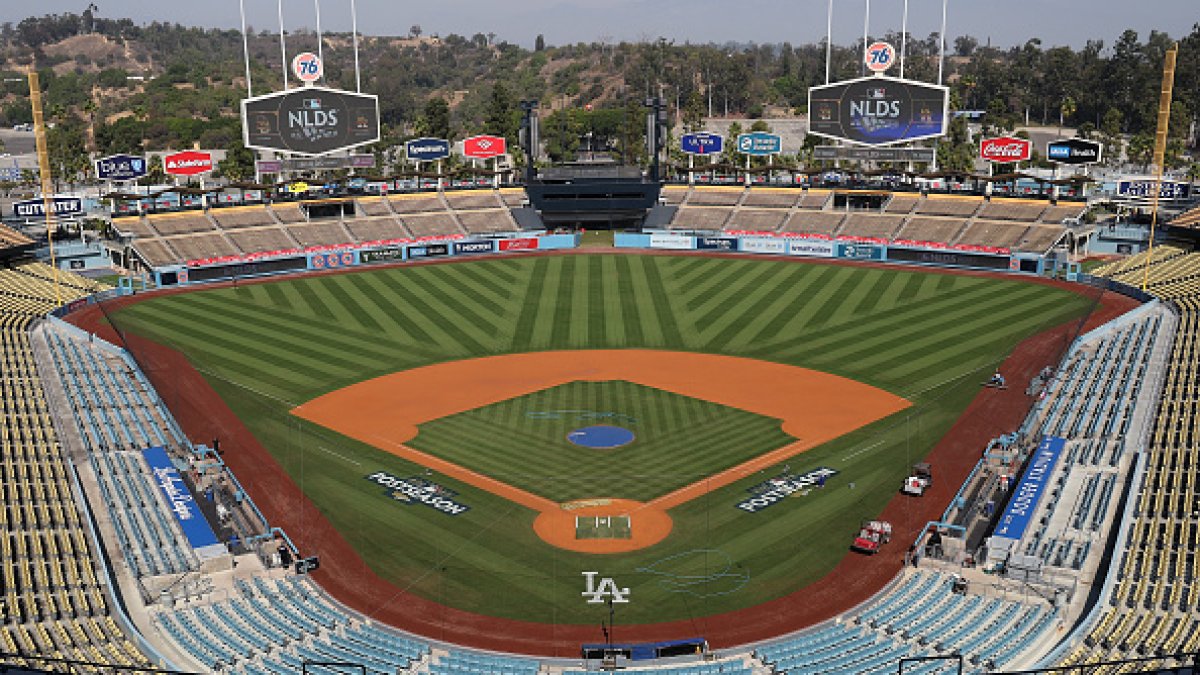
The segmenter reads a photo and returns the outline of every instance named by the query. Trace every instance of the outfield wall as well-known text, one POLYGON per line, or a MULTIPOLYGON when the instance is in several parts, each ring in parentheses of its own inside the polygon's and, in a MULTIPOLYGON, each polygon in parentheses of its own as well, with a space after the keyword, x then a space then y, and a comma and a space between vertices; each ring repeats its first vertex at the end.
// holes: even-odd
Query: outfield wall
POLYGON ((1037 254, 913 246, 899 246, 892 243, 843 239, 756 235, 738 235, 708 236, 660 232, 646 233, 616 233, 614 243, 617 248, 643 248, 667 250, 734 251, 754 254, 827 258, 923 265, 956 268, 979 269, 1043 274, 1049 267, 1044 257, 1037 254))
POLYGON ((523 236, 493 239, 466 238, 461 236, 416 241, 398 240, 385 244, 332 246, 278 254, 271 257, 251 255, 223 259, 214 264, 190 266, 178 265, 154 270, 155 283, 160 287, 169 287, 309 271, 319 271, 447 257, 483 255, 498 253, 571 249, 578 247, 580 239, 578 234, 535 234, 523 236))

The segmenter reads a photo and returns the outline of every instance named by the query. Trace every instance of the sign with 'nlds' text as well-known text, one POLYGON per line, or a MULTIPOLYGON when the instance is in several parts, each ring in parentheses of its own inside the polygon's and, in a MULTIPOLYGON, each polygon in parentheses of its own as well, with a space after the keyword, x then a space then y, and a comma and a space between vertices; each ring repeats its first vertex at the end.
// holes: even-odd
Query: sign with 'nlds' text
POLYGON ((308 87, 242 100, 242 110, 244 143, 246 147, 309 156, 318 156, 376 142, 380 139, 379 109, 377 96, 337 90, 316 86, 308 87))

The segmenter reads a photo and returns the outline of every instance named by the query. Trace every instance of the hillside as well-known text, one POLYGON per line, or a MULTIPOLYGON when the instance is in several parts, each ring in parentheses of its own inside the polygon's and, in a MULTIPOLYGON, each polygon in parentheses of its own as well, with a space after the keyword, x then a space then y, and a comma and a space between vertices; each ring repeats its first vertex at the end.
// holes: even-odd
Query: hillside
MULTIPOLYGON (((460 137, 483 130, 515 138, 518 100, 538 99, 544 111, 571 110, 559 127, 587 130, 598 122, 585 108, 632 111, 646 95, 661 94, 682 126, 697 127, 703 117, 778 118, 804 111, 808 86, 824 82, 824 49, 818 45, 682 45, 666 41, 548 46, 530 50, 483 35, 421 35, 361 38, 362 90, 379 95, 387 145, 416 133, 460 137)), ((247 94, 240 32, 103 18, 86 12, 32 18, 0 27, 0 124, 11 126, 31 119, 23 71, 34 62, 42 74, 49 119, 61 127, 51 145, 65 160, 77 152, 123 152, 192 146, 235 147, 241 142, 237 102, 247 94)), ((970 35, 954 38, 945 71, 955 109, 987 110, 986 125, 997 130, 1023 123, 1069 126, 1114 145, 1129 136, 1128 154, 1138 162, 1152 139, 1162 56, 1172 39, 1157 32, 1143 39, 1128 30, 1110 47, 1096 41, 1077 51, 1064 47, 1044 49, 1037 38, 1010 50, 982 47, 970 35)), ((1171 157, 1182 163, 1200 112, 1200 23, 1180 43, 1171 157)), ((255 95, 282 88, 277 35, 258 31, 249 41, 255 95)), ((327 34, 323 43, 328 85, 355 88, 350 35, 327 34)), ((907 74, 914 79, 935 80, 937 36, 909 40, 907 74)), ((832 67, 835 79, 859 76, 858 47, 835 47, 832 67)), ((289 34, 289 54, 318 47, 315 34, 302 31, 289 34)), ((971 141, 962 134, 950 142, 964 149, 971 141)))

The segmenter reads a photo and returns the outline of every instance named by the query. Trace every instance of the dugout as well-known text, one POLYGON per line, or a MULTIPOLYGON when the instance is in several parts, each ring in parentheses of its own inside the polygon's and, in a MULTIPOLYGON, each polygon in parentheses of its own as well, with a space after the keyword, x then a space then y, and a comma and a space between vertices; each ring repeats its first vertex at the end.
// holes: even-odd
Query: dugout
POLYGON ((636 661, 685 656, 692 656, 706 653, 708 649, 707 641, 703 638, 689 638, 684 639, 645 643, 633 643, 611 644, 602 643, 582 644, 581 655, 586 660, 601 660, 619 658, 636 661))

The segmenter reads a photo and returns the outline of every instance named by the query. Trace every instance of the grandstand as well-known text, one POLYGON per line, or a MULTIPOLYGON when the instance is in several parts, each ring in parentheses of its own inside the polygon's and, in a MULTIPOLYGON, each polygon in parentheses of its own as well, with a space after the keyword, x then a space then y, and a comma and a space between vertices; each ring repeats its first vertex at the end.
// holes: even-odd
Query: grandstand
MULTIPOLYGON (((1161 246, 1095 271, 1098 276, 1136 286, 1146 277, 1149 291, 1178 308, 1180 324, 1165 376, 1165 383, 1150 439, 1141 456, 1132 507, 1128 509, 1114 556, 1115 571, 1109 578, 1096 611, 1085 624, 1079 638, 1065 645, 1057 662, 1068 665, 1108 659, 1154 657, 1200 650, 1200 582, 1196 577, 1195 556, 1200 528, 1195 467, 1198 461, 1195 429, 1198 418, 1194 383, 1197 377, 1196 342, 1200 329, 1200 255, 1178 246, 1161 246)), ((1141 665, 1145 669, 1176 665, 1168 659, 1158 658, 1141 665)))
POLYGON ((662 199, 677 208, 666 227, 672 231, 748 233, 811 236, 934 248, 981 247, 1044 253, 1061 242, 1067 230, 1055 223, 1068 215, 1079 216, 1082 205, 1056 205, 1033 200, 942 195, 925 196, 914 193, 861 193, 840 190, 837 195, 883 197, 883 205, 870 209, 831 208, 833 191, 820 189, 699 187, 666 187, 662 199))
POLYGON ((20 263, 0 268, 0 447, 0 541, 2 547, 0 585, 4 612, 0 613, 0 651, 24 655, 9 662, 35 668, 51 668, 55 665, 39 657, 145 667, 151 663, 124 634, 112 616, 97 557, 88 541, 86 520, 75 497, 73 470, 64 458, 35 362, 28 332, 31 323, 55 307, 58 292, 68 302, 104 288, 75 275, 58 273, 61 284, 57 294, 53 283, 54 271, 39 263, 20 263))
POLYGON ((521 230, 509 209, 520 205, 513 190, 473 190, 456 192, 403 194, 384 197, 359 197, 352 200, 320 200, 300 202, 278 202, 268 205, 242 206, 118 217, 112 220, 117 235, 129 240, 134 254, 146 267, 162 267, 206 260, 289 253, 329 247, 363 245, 389 240, 423 238, 429 239, 503 235, 521 230))

